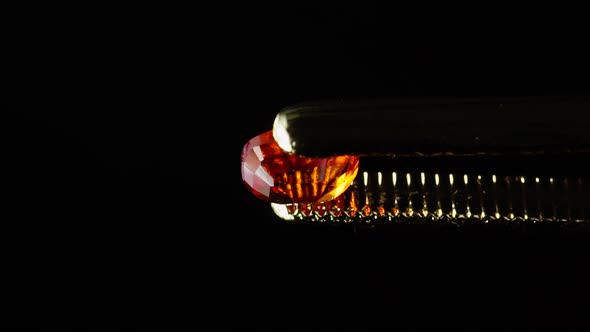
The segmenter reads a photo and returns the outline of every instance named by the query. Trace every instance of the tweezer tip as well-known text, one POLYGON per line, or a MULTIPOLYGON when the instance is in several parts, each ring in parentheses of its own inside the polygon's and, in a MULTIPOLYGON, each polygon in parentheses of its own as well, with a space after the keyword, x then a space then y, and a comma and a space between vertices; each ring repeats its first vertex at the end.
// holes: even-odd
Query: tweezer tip
POLYGON ((274 120, 272 132, 273 133, 273 137, 279 146, 282 150, 289 153, 293 152, 295 145, 295 141, 292 140, 289 134, 287 129, 288 123, 286 116, 282 113, 278 113, 274 120))

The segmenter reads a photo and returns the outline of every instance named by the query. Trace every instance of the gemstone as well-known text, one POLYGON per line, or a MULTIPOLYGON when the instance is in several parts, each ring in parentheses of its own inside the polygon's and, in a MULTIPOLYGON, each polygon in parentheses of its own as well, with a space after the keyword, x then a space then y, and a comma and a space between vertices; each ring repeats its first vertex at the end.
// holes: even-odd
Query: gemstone
POLYGON ((354 155, 341 155, 322 158, 313 158, 297 155, 283 151, 272 137, 272 130, 255 137, 248 141, 242 150, 241 163, 242 179, 248 189, 257 197, 263 200, 279 204, 320 202, 332 200, 342 194, 352 183, 358 172, 359 157, 354 155))

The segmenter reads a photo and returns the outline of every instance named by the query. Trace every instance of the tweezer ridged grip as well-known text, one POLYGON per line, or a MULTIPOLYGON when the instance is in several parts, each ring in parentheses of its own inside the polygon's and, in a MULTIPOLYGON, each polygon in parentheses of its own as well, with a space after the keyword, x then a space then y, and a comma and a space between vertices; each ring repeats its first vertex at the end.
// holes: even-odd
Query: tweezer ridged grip
POLYGON ((548 222, 577 223, 590 221, 590 192, 589 179, 581 177, 548 177, 435 173, 413 172, 409 173, 387 172, 362 172, 351 186, 339 200, 324 203, 291 205, 289 209, 296 220, 304 222, 359 222, 363 223, 414 222, 424 223, 449 221, 454 222, 548 222))
POLYGON ((295 105, 283 109, 277 116, 277 120, 284 128, 292 152, 307 156, 322 156, 340 154, 372 155, 458 153, 517 153, 538 151, 553 152, 590 150, 590 116, 590 97, 544 98, 434 100, 386 100, 329 102, 295 105))

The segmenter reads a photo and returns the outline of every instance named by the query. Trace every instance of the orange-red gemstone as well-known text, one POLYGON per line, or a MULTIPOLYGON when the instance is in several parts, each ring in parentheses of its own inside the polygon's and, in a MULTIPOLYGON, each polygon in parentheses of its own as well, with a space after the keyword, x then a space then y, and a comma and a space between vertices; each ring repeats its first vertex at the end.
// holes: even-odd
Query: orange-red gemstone
POLYGON ((248 189, 257 197, 263 200, 281 204, 296 203, 308 203, 328 201, 338 197, 350 186, 358 172, 359 158, 353 155, 344 155, 321 158, 310 158, 284 152, 278 145, 272 135, 272 131, 268 131, 251 139, 244 147, 242 151, 242 178, 248 189))

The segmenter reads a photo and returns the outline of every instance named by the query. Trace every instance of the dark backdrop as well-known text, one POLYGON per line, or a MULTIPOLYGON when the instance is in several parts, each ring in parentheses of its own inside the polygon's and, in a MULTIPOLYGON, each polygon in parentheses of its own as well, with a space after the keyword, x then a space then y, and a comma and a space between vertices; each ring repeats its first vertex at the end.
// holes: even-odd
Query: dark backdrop
MULTIPOLYGON (((286 325, 319 317, 333 323, 408 322, 417 326, 447 323, 505 326, 505 317, 524 323, 557 324, 577 322, 587 291, 587 233, 574 230, 522 229, 505 230, 404 228, 394 232, 354 232, 349 228, 285 225, 275 218, 268 205, 251 196, 240 179, 240 150, 249 139, 271 128, 275 113, 291 103, 324 99, 390 97, 520 96, 588 93, 588 54, 584 40, 584 21, 555 13, 545 14, 486 15, 481 10, 450 16, 374 5, 295 3, 277 6, 231 4, 190 8, 129 7, 95 8, 33 28, 24 24, 16 25, 10 62, 1 132, 4 170, 2 211, 6 235, 16 243, 31 243, 41 252, 58 245, 77 256, 69 266, 90 265, 92 278, 83 281, 74 299, 102 303, 99 318, 123 317, 141 323, 159 317, 199 326, 204 320, 263 323, 277 319, 286 325)), ((33 288, 32 294, 54 294, 49 283, 33 288)))

